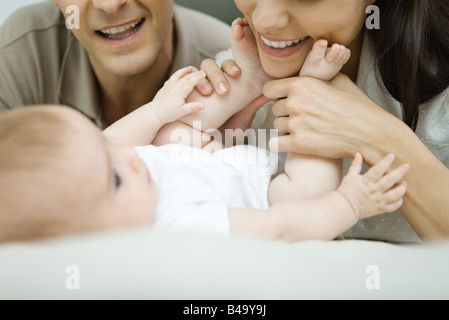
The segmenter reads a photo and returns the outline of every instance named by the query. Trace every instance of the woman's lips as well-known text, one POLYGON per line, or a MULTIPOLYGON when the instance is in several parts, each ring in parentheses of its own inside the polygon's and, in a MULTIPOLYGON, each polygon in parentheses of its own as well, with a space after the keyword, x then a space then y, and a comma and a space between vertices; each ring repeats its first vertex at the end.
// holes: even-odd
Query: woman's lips
POLYGON ((274 40, 259 34, 258 39, 259 45, 262 51, 268 55, 276 57, 286 57, 290 56, 299 51, 308 43, 311 37, 306 37, 298 39, 292 40, 274 40))

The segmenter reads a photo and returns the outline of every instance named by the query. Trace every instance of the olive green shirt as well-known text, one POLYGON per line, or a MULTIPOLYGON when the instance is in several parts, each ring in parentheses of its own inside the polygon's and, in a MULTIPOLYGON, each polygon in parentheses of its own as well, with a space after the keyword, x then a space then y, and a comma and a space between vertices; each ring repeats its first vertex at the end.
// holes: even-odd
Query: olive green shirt
MULTIPOLYGON (((40 104, 61 104, 70 106, 77 109, 97 123, 100 127, 104 127, 100 109, 96 78, 91 66, 86 52, 70 30, 66 26, 64 17, 58 8, 49 1, 21 8, 10 16, 0 28, 0 112, 20 106, 40 104)), ((191 65, 198 67, 205 58, 214 58, 218 52, 229 48, 230 44, 229 40, 230 26, 216 19, 196 11, 175 5, 174 16, 177 39, 175 56, 170 74, 183 67, 191 65)))

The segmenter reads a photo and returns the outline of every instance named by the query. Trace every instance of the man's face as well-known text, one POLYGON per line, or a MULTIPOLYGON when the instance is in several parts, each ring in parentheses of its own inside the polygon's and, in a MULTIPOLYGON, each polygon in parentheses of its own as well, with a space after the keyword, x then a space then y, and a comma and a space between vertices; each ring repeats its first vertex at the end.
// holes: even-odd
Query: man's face
POLYGON ((87 51, 92 64, 110 74, 123 77, 135 75, 143 72, 150 68, 153 64, 170 35, 172 28, 174 0, 51 0, 58 7, 67 18, 73 14, 69 9, 66 13, 67 6, 76 6, 79 10, 79 29, 72 29, 73 33, 87 51))

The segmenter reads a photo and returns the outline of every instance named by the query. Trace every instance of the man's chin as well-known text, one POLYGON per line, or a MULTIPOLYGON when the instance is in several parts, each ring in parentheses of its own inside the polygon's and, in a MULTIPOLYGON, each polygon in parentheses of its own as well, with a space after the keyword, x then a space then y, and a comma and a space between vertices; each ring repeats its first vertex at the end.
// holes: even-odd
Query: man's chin
POLYGON ((149 61, 149 59, 138 59, 134 57, 118 57, 114 59, 108 59, 108 61, 103 61, 102 65, 106 73, 114 76, 121 77, 125 78, 135 76, 143 73, 151 67, 154 63, 153 61, 149 61))

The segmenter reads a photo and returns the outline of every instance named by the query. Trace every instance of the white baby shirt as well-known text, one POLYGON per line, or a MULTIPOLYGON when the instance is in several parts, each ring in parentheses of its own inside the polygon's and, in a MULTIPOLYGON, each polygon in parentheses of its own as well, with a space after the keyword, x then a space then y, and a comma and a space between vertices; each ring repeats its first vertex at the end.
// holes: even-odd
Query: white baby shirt
POLYGON ((268 188, 271 176, 277 169, 277 156, 265 149, 249 146, 238 146, 222 150, 212 154, 203 150, 186 146, 170 144, 161 147, 149 146, 135 148, 145 163, 158 188, 159 196, 152 228, 157 230, 178 231, 191 231, 207 233, 218 235, 229 235, 230 230, 227 207, 248 207, 260 209, 268 209, 268 188))

